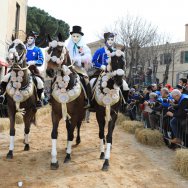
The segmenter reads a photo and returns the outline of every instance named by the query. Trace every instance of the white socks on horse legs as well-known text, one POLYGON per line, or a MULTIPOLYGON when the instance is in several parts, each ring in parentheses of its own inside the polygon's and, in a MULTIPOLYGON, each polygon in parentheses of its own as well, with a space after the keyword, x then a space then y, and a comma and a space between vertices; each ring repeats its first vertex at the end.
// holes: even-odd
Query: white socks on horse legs
POLYGON ((111 147, 111 143, 107 143, 105 157, 105 159, 110 159, 110 153, 111 147))
POLYGON ((25 139, 25 144, 29 144, 29 134, 26 134, 24 135, 25 139))
POLYGON ((10 136, 10 141, 9 150, 13 150, 14 148, 14 136, 10 136))
POLYGON ((72 141, 68 141, 67 145, 67 149, 66 153, 69 154, 71 154, 72 141))
POLYGON ((57 161, 56 155, 57 157, 56 143, 57 140, 56 139, 52 139, 52 153, 51 151, 52 158, 51 162, 54 163, 58 162, 57 161))
POLYGON ((104 152, 104 143, 103 139, 100 139, 100 152, 104 152))

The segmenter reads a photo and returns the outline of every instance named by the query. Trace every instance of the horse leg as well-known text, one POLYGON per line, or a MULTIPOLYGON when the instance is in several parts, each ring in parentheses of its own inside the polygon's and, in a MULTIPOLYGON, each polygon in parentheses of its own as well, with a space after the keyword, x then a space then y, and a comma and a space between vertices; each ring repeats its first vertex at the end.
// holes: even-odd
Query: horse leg
POLYGON ((55 115, 53 111, 52 112, 52 120, 53 126, 51 134, 52 144, 51 157, 52 155, 51 164, 51 170, 55 170, 58 169, 59 166, 57 158, 57 146, 56 146, 58 134, 58 127, 60 119, 61 118, 59 118, 55 115))
POLYGON ((99 131, 100 145, 100 159, 104 159, 104 155, 105 157, 104 152, 104 147, 105 141, 104 137, 105 138, 104 134, 105 122, 104 116, 101 115, 101 113, 96 113, 96 117, 98 122, 99 127, 99 131))
POLYGON ((9 152, 7 154, 6 158, 8 159, 12 159, 13 157, 14 142, 15 132, 15 114, 9 114, 10 118, 10 137, 9 152))
POLYGON ((104 171, 108 171, 109 167, 110 152, 112 143, 112 136, 115 125, 116 120, 117 118, 117 114, 115 113, 114 112, 111 116, 112 119, 109 121, 108 126, 108 133, 106 137, 107 143, 105 155, 105 160, 103 164, 102 170, 104 171))
MULTIPOLYGON (((31 123, 29 122, 31 122, 31 118, 28 118, 28 114, 25 114, 24 119, 25 128, 24 131, 24 142, 25 146, 24 147, 24 151, 29 151, 30 148, 29 143, 29 135, 31 123)), ((30 113, 32 113, 31 111, 30 113)))
POLYGON ((77 132, 76 145, 79 145, 81 141, 80 136, 80 129, 82 122, 78 122, 77 125, 77 132))
POLYGON ((74 137, 74 131, 76 123, 76 122, 74 123, 70 120, 66 120, 66 125, 68 137, 67 145, 66 156, 64 160, 64 163, 68 163, 71 159, 72 144, 74 137))

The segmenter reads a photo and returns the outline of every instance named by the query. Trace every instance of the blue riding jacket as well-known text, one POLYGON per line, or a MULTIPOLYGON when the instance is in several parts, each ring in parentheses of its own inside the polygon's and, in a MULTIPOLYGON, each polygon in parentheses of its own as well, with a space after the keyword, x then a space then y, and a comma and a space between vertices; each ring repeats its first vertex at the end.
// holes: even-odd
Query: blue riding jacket
POLYGON ((108 64, 107 59, 108 61, 108 57, 105 50, 105 47, 101 47, 103 48, 99 48, 95 53, 93 57, 92 62, 94 67, 99 68, 103 65, 107 66, 108 64))
POLYGON ((44 62, 44 58, 42 52, 40 48, 36 46, 35 46, 31 49, 27 48, 27 52, 26 57, 27 62, 31 61, 35 61, 36 62, 36 66, 42 66, 43 62, 44 62))

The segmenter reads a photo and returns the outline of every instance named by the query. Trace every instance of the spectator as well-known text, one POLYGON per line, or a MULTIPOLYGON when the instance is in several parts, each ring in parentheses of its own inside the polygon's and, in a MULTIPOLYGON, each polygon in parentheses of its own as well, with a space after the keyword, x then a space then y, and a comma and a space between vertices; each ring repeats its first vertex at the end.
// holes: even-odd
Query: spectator
POLYGON ((171 119, 170 124, 170 125, 172 129, 173 135, 174 133, 175 138, 171 140, 171 143, 180 144, 181 142, 181 135, 184 128, 186 119, 186 114, 187 116, 186 110, 188 107, 188 95, 184 94, 181 93, 178 89, 174 89, 171 94, 172 94, 173 99, 178 103, 177 109, 173 111, 168 111, 166 115, 173 118, 171 119))

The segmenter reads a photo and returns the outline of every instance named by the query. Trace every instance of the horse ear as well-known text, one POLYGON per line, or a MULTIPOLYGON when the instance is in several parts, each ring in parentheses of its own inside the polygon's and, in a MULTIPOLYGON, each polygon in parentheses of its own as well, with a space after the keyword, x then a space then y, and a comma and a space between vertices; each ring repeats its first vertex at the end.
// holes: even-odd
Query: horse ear
POLYGON ((51 36, 48 34, 48 38, 49 42, 52 42, 51 36))
POLYGON ((63 38, 60 32, 58 35, 58 37, 59 41, 63 42, 63 38))
POLYGON ((12 33, 11 41, 12 39, 12 43, 15 39, 15 38, 13 34, 12 33))

